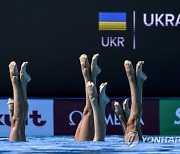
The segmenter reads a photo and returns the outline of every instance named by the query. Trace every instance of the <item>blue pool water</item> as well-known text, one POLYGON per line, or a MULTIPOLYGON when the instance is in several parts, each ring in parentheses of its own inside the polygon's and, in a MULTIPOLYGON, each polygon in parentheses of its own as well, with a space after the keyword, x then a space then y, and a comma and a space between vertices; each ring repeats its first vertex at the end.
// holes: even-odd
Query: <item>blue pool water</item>
POLYGON ((111 136, 106 136, 106 141, 104 142, 94 142, 90 141, 82 142, 75 142, 74 140, 74 136, 70 136, 44 137, 27 137, 27 142, 10 142, 9 143, 8 138, 0 138, 0 153, 20 153, 18 152, 27 153, 99 153, 114 153, 123 153, 121 152, 128 153, 180 153, 180 142, 174 143, 144 143, 140 143, 134 147, 128 147, 123 141, 123 140, 122 136, 117 135, 113 135, 111 136))

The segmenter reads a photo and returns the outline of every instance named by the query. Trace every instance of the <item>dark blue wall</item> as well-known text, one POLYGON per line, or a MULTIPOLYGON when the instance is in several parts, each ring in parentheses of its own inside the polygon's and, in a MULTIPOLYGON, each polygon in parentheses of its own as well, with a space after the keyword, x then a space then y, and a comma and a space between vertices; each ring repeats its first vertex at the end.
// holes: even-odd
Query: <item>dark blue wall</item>
POLYGON ((158 15, 164 14, 162 21, 165 25, 165 13, 173 14, 175 18, 174 23, 178 16, 180 3, 178 0, 173 1, 161 0, 155 2, 149 1, 132 1, 128 0, 124 1, 106 0, 80 0, 76 1, 72 0, 33 0, 25 1, 15 0, 13 1, 0 1, 0 96, 12 96, 12 90, 9 78, 8 65, 10 61, 15 60, 19 66, 24 61, 29 61, 28 72, 32 75, 32 80, 28 87, 28 96, 37 97, 55 97, 84 96, 84 85, 79 64, 79 56, 83 53, 87 53, 90 61, 92 55, 97 52, 100 53, 99 64, 102 68, 102 72, 98 78, 98 84, 107 81, 108 83, 107 92, 109 96, 125 96, 129 95, 129 88, 123 64, 124 60, 128 59, 132 61, 134 65, 139 60, 145 60, 144 71, 148 75, 148 79, 144 85, 144 96, 180 96, 180 75, 179 71, 180 61, 179 63, 180 53, 179 39, 180 33, 180 23, 176 27, 171 25, 165 26, 160 25, 147 27, 143 22, 143 14, 146 13, 149 23, 151 14, 159 13, 158 15), (127 31, 98 31, 98 16, 99 12, 126 12, 127 16, 127 31), (101 44, 101 37, 125 37, 125 47, 103 47, 101 44), (136 28, 133 32, 133 10, 136 14, 136 28), (136 50, 133 49, 133 34, 136 38, 136 50))

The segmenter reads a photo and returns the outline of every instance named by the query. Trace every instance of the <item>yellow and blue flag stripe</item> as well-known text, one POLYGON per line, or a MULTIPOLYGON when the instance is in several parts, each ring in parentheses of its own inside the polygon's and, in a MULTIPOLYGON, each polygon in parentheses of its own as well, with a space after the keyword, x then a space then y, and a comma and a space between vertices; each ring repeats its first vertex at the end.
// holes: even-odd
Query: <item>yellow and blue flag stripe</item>
POLYGON ((112 30, 125 31, 127 26, 126 19, 126 13, 124 12, 99 12, 99 30, 112 30))

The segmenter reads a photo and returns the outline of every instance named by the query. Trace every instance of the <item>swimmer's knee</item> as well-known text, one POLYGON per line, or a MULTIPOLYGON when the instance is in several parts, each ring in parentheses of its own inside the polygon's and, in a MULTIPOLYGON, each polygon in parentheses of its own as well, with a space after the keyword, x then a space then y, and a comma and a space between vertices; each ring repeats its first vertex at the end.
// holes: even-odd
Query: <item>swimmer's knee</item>
POLYGON ((135 115, 131 115, 128 120, 127 126, 129 125, 133 125, 132 124, 140 122, 141 115, 139 114, 135 115))
POLYGON ((13 126, 21 126, 22 125, 24 121, 22 117, 15 117, 13 116, 11 123, 13 126))
POLYGON ((93 114, 93 112, 92 107, 85 107, 83 111, 83 115, 92 114, 93 114))

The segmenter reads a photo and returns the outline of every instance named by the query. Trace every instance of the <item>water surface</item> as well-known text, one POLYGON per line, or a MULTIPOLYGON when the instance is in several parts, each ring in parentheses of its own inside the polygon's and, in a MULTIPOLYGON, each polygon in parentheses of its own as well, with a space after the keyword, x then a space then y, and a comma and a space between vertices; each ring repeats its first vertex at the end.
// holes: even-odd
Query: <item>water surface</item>
POLYGON ((75 142, 74 140, 74 136, 64 136, 42 137, 27 137, 27 142, 10 142, 9 143, 8 138, 0 138, 0 153, 20 153, 18 152, 27 153, 95 153, 114 153, 147 153, 180 153, 180 142, 174 143, 138 143, 136 146, 132 147, 128 147, 123 141, 123 140, 122 136, 116 135, 109 135, 111 136, 106 136, 106 141, 104 142, 94 142, 90 141, 82 142, 75 142))

